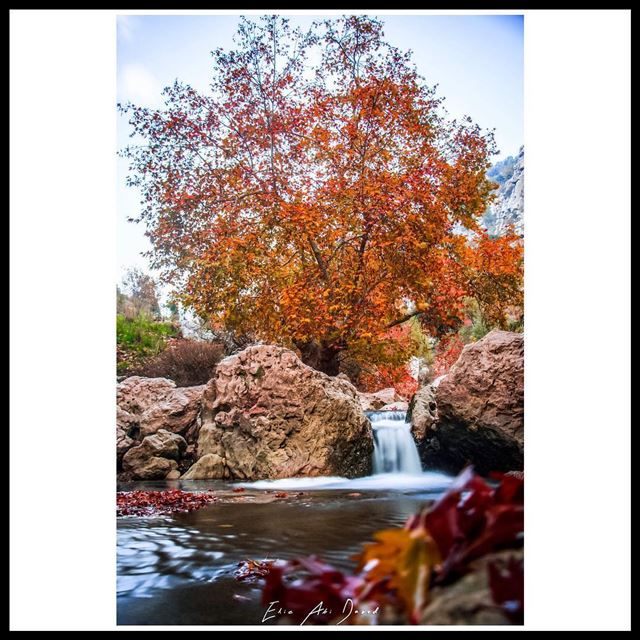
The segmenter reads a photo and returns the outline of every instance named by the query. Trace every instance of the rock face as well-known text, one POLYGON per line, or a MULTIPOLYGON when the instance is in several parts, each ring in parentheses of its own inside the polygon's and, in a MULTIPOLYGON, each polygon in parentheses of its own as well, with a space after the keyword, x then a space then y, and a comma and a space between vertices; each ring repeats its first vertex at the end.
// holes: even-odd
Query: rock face
POLYGON ((255 479, 331 475, 355 477, 370 473, 373 445, 371 427, 360 406, 357 392, 351 383, 341 378, 330 377, 303 364, 291 350, 270 345, 257 345, 222 360, 204 393, 202 419, 197 448, 198 460, 184 477, 193 479, 204 478, 255 479))
POLYGON ((389 405, 398 402, 402 402, 406 399, 399 395, 393 387, 389 387, 378 391, 374 393, 367 393, 357 392, 363 411, 370 411, 381 410, 385 405, 389 405))
POLYGON ((408 409, 407 419, 412 425, 411 430, 416 442, 421 443, 424 439, 426 434, 433 426, 437 421, 436 387, 432 385, 427 385, 418 390, 412 399, 408 409))
POLYGON ((187 444, 183 437, 160 428, 155 434, 145 437, 139 445, 131 448, 123 455, 122 462, 124 471, 130 473, 133 478, 142 480, 163 479, 171 472, 178 469, 178 461, 186 449, 187 444))
MULTIPOLYGON (((182 461, 182 468, 189 464, 188 458, 194 452, 200 425, 200 416, 204 386, 178 388, 173 381, 162 378, 148 378, 133 376, 125 379, 117 385, 116 447, 118 467, 124 470, 123 461, 124 455, 132 448, 142 443, 146 438, 162 430, 181 435, 189 446, 186 452, 180 453, 183 459, 186 454, 187 461, 182 461)), ((167 463, 159 463, 162 468, 167 468, 167 463)), ((156 476, 161 472, 157 470, 156 476)))
POLYGON ((472 463, 478 473, 485 474, 491 471, 523 470, 524 424, 524 338, 522 334, 502 331, 493 331, 477 342, 466 346, 450 371, 438 384, 419 391, 414 400, 413 430, 423 462, 427 468, 435 468, 456 473, 468 463, 472 463))
POLYGON ((142 415, 140 419, 140 432, 143 437, 155 433, 161 428, 184 436, 195 423, 200 411, 202 397, 205 385, 172 389, 163 399, 149 407, 142 415))
POLYGON ((483 223, 489 234, 499 236, 505 233, 509 225, 513 225, 515 232, 522 236, 524 232, 524 147, 521 147, 515 161, 510 157, 511 163, 506 173, 494 176, 489 171, 489 177, 497 181, 500 185, 496 198, 483 218, 483 223))
POLYGON ((157 402, 163 400, 176 386, 174 382, 165 378, 148 378, 137 376, 132 376, 127 378, 118 384, 116 396, 117 406, 122 410, 131 414, 140 415, 157 402))

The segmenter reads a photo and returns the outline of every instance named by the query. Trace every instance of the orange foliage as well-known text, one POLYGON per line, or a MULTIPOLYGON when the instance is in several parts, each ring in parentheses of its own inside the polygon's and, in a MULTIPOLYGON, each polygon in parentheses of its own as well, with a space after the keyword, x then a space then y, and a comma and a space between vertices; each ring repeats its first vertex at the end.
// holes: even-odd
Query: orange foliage
POLYGON ((459 357, 465 345, 461 337, 457 334, 449 334, 441 338, 436 349, 432 368, 434 376, 437 377, 446 374, 459 357))
POLYGON ((133 172, 129 182, 141 190, 145 205, 140 217, 153 244, 153 262, 180 291, 182 302, 210 321, 241 333, 249 331, 259 338, 305 348, 313 343, 331 354, 326 369, 336 373, 337 356, 346 349, 370 363, 398 362, 399 356, 388 328, 418 313, 426 330, 436 336, 456 328, 464 320, 463 297, 480 291, 488 308, 502 305, 502 271, 511 257, 505 243, 487 240, 478 228, 477 219, 485 210, 494 186, 485 175, 494 146, 492 137, 470 121, 452 122, 444 117, 434 88, 426 86, 411 64, 410 56, 384 43, 381 23, 365 16, 351 16, 314 25, 307 34, 291 29, 282 17, 265 17, 259 22, 241 21, 234 52, 215 51, 212 92, 206 95, 178 82, 165 90, 166 108, 157 110, 126 105, 134 131, 145 143, 125 149, 133 172), (480 238, 474 245, 456 231, 462 225, 480 238), (499 287, 490 281, 498 273, 499 287))
POLYGON ((384 388, 394 387, 397 393, 406 399, 410 399, 418 389, 418 382, 411 375, 407 365, 396 366, 388 365, 377 365, 373 371, 361 374, 358 385, 363 391, 370 392, 374 392, 384 388))
POLYGON ((470 290, 477 302, 484 321, 488 326, 505 328, 508 316, 521 315, 523 304, 523 247, 522 240, 514 234, 509 234, 496 238, 491 238, 485 235, 480 236, 468 257, 470 290))

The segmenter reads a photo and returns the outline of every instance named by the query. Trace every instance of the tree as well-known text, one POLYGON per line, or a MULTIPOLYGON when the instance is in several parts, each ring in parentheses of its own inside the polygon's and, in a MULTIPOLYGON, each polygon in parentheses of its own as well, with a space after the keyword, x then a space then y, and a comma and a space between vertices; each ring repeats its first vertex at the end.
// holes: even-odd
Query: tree
POLYGON ((519 237, 511 233, 498 237, 493 237, 483 234, 479 237, 470 251, 467 259, 469 288, 477 304, 482 322, 488 327, 507 328, 511 311, 521 314, 524 301, 522 281, 523 263, 522 243, 519 237))
POLYGON ((157 292, 157 283, 153 277, 136 268, 130 268, 126 273, 123 279, 123 286, 125 293, 117 286, 117 309, 118 313, 130 318, 137 316, 141 314, 153 318, 159 318, 161 315, 157 292))
POLYGON ((339 359, 347 351, 378 363, 398 359, 398 346, 388 330, 416 315, 434 336, 452 329, 462 321, 465 295, 469 295, 469 260, 474 251, 456 229, 462 227, 481 235, 477 220, 485 210, 495 186, 485 177, 494 149, 493 138, 467 118, 461 122, 448 120, 434 89, 426 85, 413 66, 410 56, 384 42, 381 22, 361 15, 316 23, 308 32, 292 29, 284 18, 271 16, 256 22, 241 20, 234 51, 213 51, 212 93, 205 95, 178 81, 164 91, 166 108, 154 109, 128 104, 120 107, 130 118, 134 137, 142 141, 123 150, 131 165, 129 184, 140 188, 144 204, 138 220, 144 222, 153 245, 152 262, 179 291, 182 303, 215 325, 298 347, 305 361, 328 373, 337 374, 339 359))

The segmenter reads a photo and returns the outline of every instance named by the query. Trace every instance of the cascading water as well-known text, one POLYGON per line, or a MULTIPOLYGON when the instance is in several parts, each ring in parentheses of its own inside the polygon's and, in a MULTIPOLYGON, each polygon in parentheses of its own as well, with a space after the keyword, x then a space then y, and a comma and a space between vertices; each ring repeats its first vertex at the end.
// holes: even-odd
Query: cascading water
POLYGON ((368 417, 372 425, 374 437, 374 474, 392 473, 412 475, 420 474, 422 469, 417 448, 411 433, 411 424, 406 422, 406 411, 385 411, 383 412, 369 412, 368 417))
POLYGON ((406 422, 406 411, 373 411, 366 414, 371 423, 374 437, 373 475, 364 477, 350 479, 342 477, 303 477, 272 480, 263 480, 250 483, 242 483, 238 486, 255 489, 274 490, 393 490, 406 492, 415 491, 434 493, 442 492, 450 486, 452 478, 445 474, 434 471, 423 471, 415 442, 411 433, 411 424, 406 422))

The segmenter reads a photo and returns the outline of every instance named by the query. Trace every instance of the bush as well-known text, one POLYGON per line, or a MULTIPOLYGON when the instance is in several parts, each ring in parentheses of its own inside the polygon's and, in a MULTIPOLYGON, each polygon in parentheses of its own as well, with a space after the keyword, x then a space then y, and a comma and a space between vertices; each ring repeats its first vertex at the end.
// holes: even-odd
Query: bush
POLYGON ((194 386, 207 383, 214 373, 216 365, 225 355, 223 346, 219 343, 214 343, 182 339, 173 341, 165 350, 155 356, 148 359, 136 370, 136 374, 146 377, 162 377, 171 379, 179 386, 194 386))

